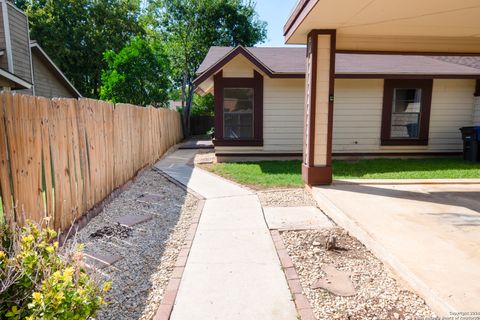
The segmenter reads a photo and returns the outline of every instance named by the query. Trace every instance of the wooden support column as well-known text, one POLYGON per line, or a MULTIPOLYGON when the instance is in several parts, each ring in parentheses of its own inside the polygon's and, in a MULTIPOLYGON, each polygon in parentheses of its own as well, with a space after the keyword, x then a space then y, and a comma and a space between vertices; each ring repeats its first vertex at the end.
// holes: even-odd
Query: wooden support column
POLYGON ((333 118, 334 92, 335 59, 336 43, 336 30, 312 30, 308 36, 306 82, 305 109, 305 124, 302 173, 303 178, 306 184, 310 185, 324 185, 331 184, 332 180, 332 140, 333 118))

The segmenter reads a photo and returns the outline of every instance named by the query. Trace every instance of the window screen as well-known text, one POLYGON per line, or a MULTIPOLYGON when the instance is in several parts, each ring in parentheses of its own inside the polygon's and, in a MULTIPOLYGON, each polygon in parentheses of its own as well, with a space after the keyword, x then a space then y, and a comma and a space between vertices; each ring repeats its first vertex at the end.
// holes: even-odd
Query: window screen
POLYGON ((224 119, 224 139, 238 140, 253 139, 254 135, 254 88, 225 88, 224 91, 223 111, 224 119))
POLYGON ((421 103, 422 89, 414 88, 395 88, 393 96, 391 132, 391 138, 414 139, 419 138, 420 127, 421 103))

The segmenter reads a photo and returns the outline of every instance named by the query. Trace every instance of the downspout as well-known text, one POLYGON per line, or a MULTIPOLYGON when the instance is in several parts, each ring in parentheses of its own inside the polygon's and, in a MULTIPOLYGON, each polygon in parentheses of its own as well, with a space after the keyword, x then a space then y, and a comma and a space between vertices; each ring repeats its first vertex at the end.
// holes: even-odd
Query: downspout
POLYGON ((28 40, 27 47, 30 59, 31 80, 32 86, 32 95, 35 96, 36 96, 36 90, 34 72, 33 61, 33 57, 31 43, 29 27, 29 20, 27 15, 26 19, 27 29, 27 34, 28 40))
POLYGON ((8 8, 6 0, 0 0, 1 2, 3 18, 4 29, 5 35, 5 40, 7 60, 8 70, 10 73, 14 74, 13 58, 12 47, 10 30, 9 21, 8 8))

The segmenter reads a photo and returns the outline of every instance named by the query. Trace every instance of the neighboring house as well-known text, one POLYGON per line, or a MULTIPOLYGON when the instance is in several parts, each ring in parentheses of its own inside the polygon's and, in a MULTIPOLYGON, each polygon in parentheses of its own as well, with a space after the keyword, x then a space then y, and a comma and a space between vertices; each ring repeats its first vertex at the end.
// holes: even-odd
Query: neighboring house
POLYGON ((420 3, 412 0, 396 1, 345 0, 341 1, 300 0, 284 28, 287 44, 305 44, 308 48, 301 53, 299 49, 249 48, 212 48, 200 69, 196 82, 198 92, 214 92, 216 103, 216 131, 215 148, 218 155, 288 155, 301 152, 303 156, 302 174, 306 184, 329 184, 332 180, 332 159, 333 155, 354 156, 411 156, 457 154, 463 150, 459 127, 480 124, 480 18, 480 7, 471 5, 471 0, 445 1, 424 0, 420 3))
POLYGON ((51 98, 54 97, 64 97, 77 98, 82 96, 60 70, 36 42, 30 40, 27 16, 10 2, 5 0, 0 0, 0 86, 7 90, 16 90, 20 93, 51 98))
MULTIPOLYGON (((461 154, 463 145, 459 127, 473 125, 474 97, 476 78, 480 78, 480 57, 431 56, 413 55, 336 53, 335 96, 333 119, 333 156, 393 156, 444 155, 461 154)), ((214 92, 216 97, 216 127, 215 150, 220 160, 227 158, 282 156, 301 156, 303 147, 304 119, 305 65, 306 48, 246 48, 212 47, 198 71, 200 75, 196 80, 198 93, 214 92)))

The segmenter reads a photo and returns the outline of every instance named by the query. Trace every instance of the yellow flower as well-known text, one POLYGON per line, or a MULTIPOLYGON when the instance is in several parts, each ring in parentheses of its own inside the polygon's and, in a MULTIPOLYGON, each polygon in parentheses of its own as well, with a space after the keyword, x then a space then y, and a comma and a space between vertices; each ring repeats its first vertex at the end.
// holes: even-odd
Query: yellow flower
POLYGON ((63 280, 66 282, 70 282, 72 280, 72 276, 74 272, 74 269, 71 267, 67 267, 69 268, 66 268, 63 274, 63 280))
POLYGON ((38 292, 35 292, 31 295, 33 296, 33 300, 36 302, 40 302, 42 298, 42 294, 38 292))
POLYGON ((31 235, 25 236, 22 237, 22 242, 29 243, 34 241, 34 236, 30 234, 31 235))
POLYGON ((105 282, 103 286, 103 291, 106 292, 110 290, 111 288, 112 282, 105 282))
POLYGON ((52 246, 47 246, 46 249, 47 252, 50 253, 54 253, 55 251, 54 247, 52 246))
POLYGON ((64 298, 64 293, 62 292, 60 292, 56 294, 56 300, 58 301, 62 301, 64 298))

